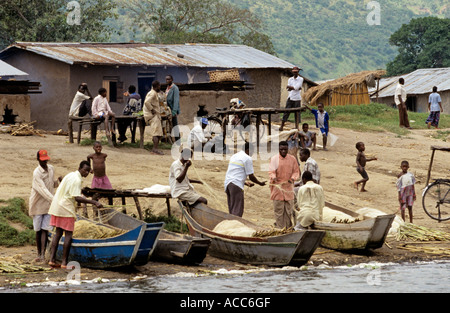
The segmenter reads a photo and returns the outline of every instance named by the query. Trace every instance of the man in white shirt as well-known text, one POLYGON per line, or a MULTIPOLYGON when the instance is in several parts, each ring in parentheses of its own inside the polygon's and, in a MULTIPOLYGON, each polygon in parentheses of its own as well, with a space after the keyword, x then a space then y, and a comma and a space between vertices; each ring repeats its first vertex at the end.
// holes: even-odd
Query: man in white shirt
POLYGON ((189 137, 189 141, 191 145, 191 148, 196 151, 202 151, 202 148, 204 144, 208 142, 208 138, 205 137, 204 130, 208 124, 208 119, 206 118, 201 118, 200 123, 197 124, 190 132, 189 137))
POLYGON ((37 154, 37 159, 40 165, 33 171, 33 176, 31 192, 29 200, 29 214, 33 219, 33 227, 36 234, 37 259, 34 261, 41 262, 45 260, 45 252, 48 240, 48 233, 52 228, 50 225, 50 221, 51 217, 48 213, 55 191, 55 189, 62 177, 59 178, 59 181, 55 178, 53 166, 47 163, 50 158, 46 150, 39 150, 37 154))
POLYGON ((69 254, 72 242, 72 237, 75 226, 76 217, 76 209, 77 203, 85 203, 94 205, 98 208, 102 208, 103 206, 100 202, 85 198, 81 193, 82 183, 82 179, 88 176, 91 170, 90 163, 87 161, 82 161, 79 166, 79 169, 66 175, 62 180, 53 198, 48 212, 51 216, 50 225, 55 227, 55 234, 52 239, 49 265, 52 267, 59 267, 66 268, 67 266, 69 254), (64 232, 65 237, 63 247, 62 261, 60 265, 56 264, 56 254, 59 242, 64 232))
POLYGON ((73 99, 69 112, 69 116, 72 117, 82 117, 88 114, 91 115, 91 108, 87 105, 87 100, 91 100, 93 99, 86 83, 81 83, 83 84, 80 84, 76 93, 73 99))
POLYGON ((107 90, 104 88, 100 88, 98 92, 100 94, 94 98, 92 105, 92 116, 96 119, 103 119, 105 123, 105 131, 108 138, 110 135, 109 121, 109 117, 111 117, 111 122, 114 133, 115 125, 115 114, 112 110, 110 106, 106 97, 107 95, 107 90))
MULTIPOLYGON (((288 98, 286 102, 286 109, 293 108, 299 108, 301 105, 301 91, 303 84, 304 80, 299 74, 300 69, 296 66, 292 68, 293 77, 289 78, 287 87, 286 87, 289 92, 288 98)), ((282 120, 282 123, 279 131, 283 131, 284 125, 288 119, 291 113, 284 113, 282 120)), ((294 114, 298 114, 297 112, 294 114)))
POLYGON ((407 95, 406 91, 404 87, 404 79, 400 78, 395 92, 394 99, 396 105, 397 105, 399 112, 399 123, 400 127, 411 128, 409 122, 408 114, 406 105, 407 95))
POLYGON ((177 198, 181 201, 187 201, 189 204, 194 206, 199 203, 207 204, 207 199, 199 195, 194 189, 191 183, 203 183, 197 180, 189 179, 187 175, 187 171, 192 164, 191 158, 193 153, 192 150, 186 148, 182 150, 180 158, 172 163, 170 170, 169 179, 169 183, 171 190, 171 194, 172 198, 177 198))
POLYGON ((434 126, 437 130, 438 128, 440 117, 440 113, 443 112, 441 96, 437 93, 437 86, 434 86, 432 90, 433 92, 429 97, 428 105, 428 109, 430 113, 426 121, 426 123, 428 127, 428 129, 432 126, 434 126))
POLYGON ((297 195, 297 199, 298 207, 300 211, 296 216, 297 222, 296 226, 293 228, 296 230, 300 230, 308 228, 316 222, 322 220, 323 210, 325 204, 323 188, 319 185, 313 182, 312 174, 306 170, 302 176, 303 185, 300 188, 297 195))
POLYGON ((233 155, 230 159, 224 185, 228 203, 229 213, 237 216, 242 217, 244 209, 244 185, 254 186, 252 185, 254 184, 246 183, 247 175, 251 181, 263 187, 267 182, 261 182, 254 176, 253 163, 250 153, 250 143, 246 142, 245 144, 244 151, 241 151, 233 155))

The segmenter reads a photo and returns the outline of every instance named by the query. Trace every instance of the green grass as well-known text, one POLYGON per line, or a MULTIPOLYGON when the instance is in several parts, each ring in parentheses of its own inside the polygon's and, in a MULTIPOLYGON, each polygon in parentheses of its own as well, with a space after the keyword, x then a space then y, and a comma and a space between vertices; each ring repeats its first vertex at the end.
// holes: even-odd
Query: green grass
POLYGON ((9 200, 0 200, 0 246, 22 246, 28 244, 33 244, 35 241, 35 233, 33 229, 33 225, 32 218, 28 216, 25 201, 21 198, 13 198, 9 200), (10 225, 13 223, 20 224, 24 230, 20 231, 10 225))
MULTIPOLYGON (((329 113, 330 119, 330 128, 336 127, 354 130, 364 132, 391 132, 401 136, 410 134, 410 130, 399 127, 398 112, 396 109, 388 107, 387 105, 378 103, 372 103, 368 105, 353 105, 325 107, 325 110, 329 113)), ((408 112, 409 119, 414 122, 410 122, 412 129, 427 129, 425 122, 429 113, 408 112)), ((308 111, 302 112, 302 123, 306 122, 311 125, 315 126, 314 115, 308 111)), ((440 128, 450 128, 450 116, 442 113, 439 125, 440 128)), ((293 114, 291 114, 290 121, 294 122, 293 114)))
POLYGON ((164 228, 165 229, 169 231, 180 233, 186 233, 188 232, 188 228, 186 224, 181 222, 176 216, 172 215, 171 216, 161 215, 156 216, 156 215, 152 213, 150 209, 146 209, 145 211, 144 209, 144 221, 147 223, 163 222, 165 223, 164 228))

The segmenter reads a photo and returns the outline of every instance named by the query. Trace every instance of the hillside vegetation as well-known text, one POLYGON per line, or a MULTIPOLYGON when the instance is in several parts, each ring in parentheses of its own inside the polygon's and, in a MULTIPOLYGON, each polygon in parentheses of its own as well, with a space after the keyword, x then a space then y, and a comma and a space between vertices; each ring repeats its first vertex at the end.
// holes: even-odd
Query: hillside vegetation
MULTIPOLYGON (((275 47, 277 56, 303 68, 302 74, 314 80, 320 80, 331 79, 344 76, 351 73, 367 70, 384 69, 387 63, 393 60, 397 53, 396 48, 389 45, 389 37, 403 24, 409 23, 412 18, 432 15, 440 17, 450 17, 450 5, 447 0, 389 0, 377 1, 380 6, 380 25, 369 25, 367 21, 369 13, 376 13, 371 7, 367 7, 369 1, 341 0, 317 0, 313 1, 301 0, 227 0, 239 7, 248 9, 264 22, 265 28, 265 33, 270 36, 275 47)), ((127 11, 118 8, 119 20, 111 22, 115 28, 121 30, 121 34, 111 39, 114 41, 141 40, 139 28, 135 33, 131 29, 137 28, 129 17, 127 11)))

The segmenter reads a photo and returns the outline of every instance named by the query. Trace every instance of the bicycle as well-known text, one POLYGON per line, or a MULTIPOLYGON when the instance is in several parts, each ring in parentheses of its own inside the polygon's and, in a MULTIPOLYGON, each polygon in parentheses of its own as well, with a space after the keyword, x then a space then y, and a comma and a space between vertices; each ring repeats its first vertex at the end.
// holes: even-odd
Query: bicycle
POLYGON ((422 205, 425 212, 430 218, 437 220, 440 222, 450 220, 450 179, 436 179, 424 189, 422 195, 422 205))

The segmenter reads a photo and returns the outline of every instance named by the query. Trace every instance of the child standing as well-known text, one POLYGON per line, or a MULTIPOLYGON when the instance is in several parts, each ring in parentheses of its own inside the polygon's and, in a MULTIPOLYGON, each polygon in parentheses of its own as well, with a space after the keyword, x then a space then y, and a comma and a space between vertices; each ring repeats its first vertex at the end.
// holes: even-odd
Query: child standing
POLYGON ((367 191, 365 188, 366 183, 369 179, 368 175, 365 169, 366 162, 376 160, 378 159, 376 157, 370 158, 366 158, 365 153, 364 155, 365 147, 365 146, 363 142, 357 142, 356 144, 356 148, 358 152, 356 159, 357 168, 358 174, 359 172, 363 179, 360 180, 355 182, 354 183, 355 188, 358 189, 359 184, 363 184, 360 190, 361 192, 365 192, 367 191))
POLYGON ((321 103, 318 104, 318 109, 312 109, 305 105, 305 107, 313 113, 315 117, 316 127, 319 128, 322 134, 323 140, 323 150, 327 150, 326 146, 329 129, 329 115, 324 109, 324 105, 321 103))
POLYGON ((105 162, 108 154, 102 153, 102 145, 99 141, 95 141, 93 148, 95 153, 88 155, 87 160, 89 163, 92 159, 93 178, 91 188, 113 189, 111 184, 106 174, 106 166, 105 162))
POLYGON ((413 223, 413 219, 412 208, 413 204, 416 199, 415 188, 415 178, 412 173, 408 172, 409 166, 409 161, 402 161, 401 166, 402 172, 397 176, 399 177, 396 184, 398 192, 398 198, 400 205, 401 217, 405 222, 405 210, 407 206, 408 208, 410 223, 413 223))

